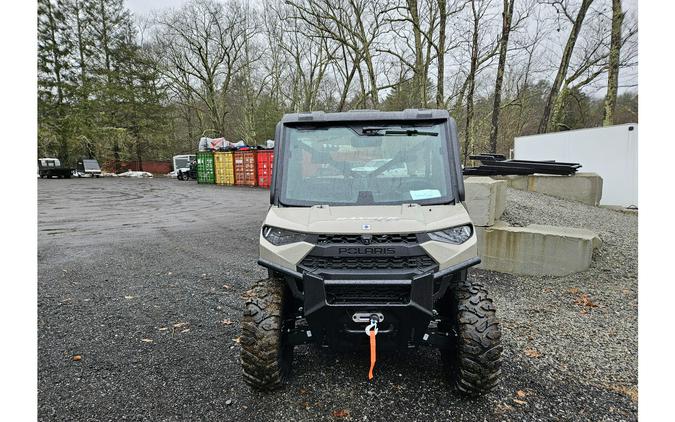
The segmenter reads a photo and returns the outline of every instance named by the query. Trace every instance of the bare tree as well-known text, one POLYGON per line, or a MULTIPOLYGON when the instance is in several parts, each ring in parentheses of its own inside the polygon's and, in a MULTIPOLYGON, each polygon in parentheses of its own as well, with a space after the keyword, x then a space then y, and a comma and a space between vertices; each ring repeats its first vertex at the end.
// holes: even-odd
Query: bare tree
POLYGON ((604 107, 603 126, 614 125, 614 114, 616 107, 616 100, 618 89, 618 82, 620 58, 622 28, 622 24, 624 15, 622 9, 621 0, 612 0, 612 18, 611 43, 609 55, 608 82, 607 92, 604 103, 604 107))
MULTIPOLYGON (((611 29, 607 24, 612 22, 607 20, 603 9, 589 11, 592 17, 586 27, 586 34, 577 42, 578 46, 573 62, 570 66, 570 73, 565 77, 559 92, 554 102, 549 124, 549 130, 557 130, 562 127, 565 105, 571 93, 580 93, 583 88, 592 84, 608 71, 611 51, 611 29)), ((637 32, 637 26, 630 25, 625 35, 619 41, 619 50, 624 44, 631 43, 637 32)), ((623 59, 618 62, 618 67, 627 67, 631 65, 634 52, 629 50, 623 59)))
POLYGON ((363 72, 360 65, 356 68, 361 82, 362 90, 367 93, 373 106, 377 106, 379 102, 378 86, 377 81, 378 77, 374 63, 373 51, 375 51, 374 44, 381 32, 382 16, 387 12, 380 9, 380 2, 365 0, 317 0, 313 1, 303 0, 288 0, 287 3, 293 6, 297 11, 297 17, 303 20, 311 27, 319 31, 322 37, 329 38, 337 42, 351 52, 352 59, 364 64, 365 68, 365 78, 369 84, 366 88, 363 72))
POLYGON ((188 92, 198 100, 201 105, 193 104, 198 110, 205 112, 212 128, 223 134, 226 126, 227 104, 225 100, 233 78, 248 64, 244 56, 244 47, 256 33, 254 20, 246 16, 249 10, 240 3, 230 1, 226 6, 212 0, 194 0, 177 11, 166 13, 157 19, 159 29, 155 37, 160 53, 158 58, 163 76, 180 87, 183 92, 188 92))
POLYGON ((567 73, 577 39, 587 12, 593 0, 583 0, 580 6, 575 18, 570 15, 567 8, 567 2, 564 0, 552 0, 547 4, 553 4, 558 12, 562 11, 565 15, 573 24, 563 51, 559 66, 545 105, 538 132, 545 133, 551 131, 551 118, 553 105, 557 98, 563 82, 567 73))
POLYGON ((503 83, 509 37, 512 27, 512 19, 515 0, 503 0, 502 25, 502 29, 499 51, 499 60, 496 77, 494 95, 491 126, 490 137, 490 152, 497 153, 497 140, 499 117, 501 103, 502 83, 503 83))
POLYGON ((481 26, 481 22, 484 20, 491 5, 490 1, 471 0, 470 7, 471 12, 470 17, 472 25, 470 47, 470 66, 466 81, 466 85, 461 89, 466 89, 466 118, 464 152, 464 163, 467 163, 469 154, 473 149, 476 135, 474 124, 474 96, 476 91, 477 79, 482 64, 491 59, 496 53, 499 43, 495 42, 490 42, 487 47, 487 51, 481 52, 480 36, 481 26))

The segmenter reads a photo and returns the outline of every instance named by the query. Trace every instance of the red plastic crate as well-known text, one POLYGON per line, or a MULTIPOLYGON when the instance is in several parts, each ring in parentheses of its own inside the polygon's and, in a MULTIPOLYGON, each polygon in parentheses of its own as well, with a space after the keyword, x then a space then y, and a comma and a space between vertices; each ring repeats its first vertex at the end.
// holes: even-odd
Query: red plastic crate
POLYGON ((271 184, 272 172, 273 167, 274 151, 272 150, 258 150, 257 153, 257 172, 258 186, 266 188, 269 188, 271 184))

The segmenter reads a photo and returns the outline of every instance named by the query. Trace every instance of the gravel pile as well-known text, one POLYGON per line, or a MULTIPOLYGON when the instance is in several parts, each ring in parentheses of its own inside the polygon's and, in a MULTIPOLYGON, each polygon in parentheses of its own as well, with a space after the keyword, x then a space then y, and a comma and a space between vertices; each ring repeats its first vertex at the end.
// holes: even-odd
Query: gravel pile
POLYGON ((514 226, 526 226, 530 224, 541 224, 589 229, 599 234, 604 245, 594 254, 592 267, 587 271, 562 277, 548 277, 483 275, 479 277, 494 277, 496 281, 487 281, 496 287, 493 291, 501 305, 501 318, 505 326, 508 340, 516 351, 531 348, 541 353, 541 357, 533 361, 539 368, 550 367, 552 376, 573 376, 589 384, 637 393, 638 343, 638 220, 636 215, 600 208, 530 192, 508 189, 506 210, 502 219, 514 226), (513 278, 513 288, 502 289, 501 278, 513 278))
POLYGON ((589 271, 565 277, 521 277, 471 269, 470 276, 485 282, 494 298, 503 327, 504 350, 503 381, 493 393, 471 401, 450 391, 441 371, 440 353, 428 348, 378 355, 374 381, 367 382, 368 352, 338 353, 312 346, 297 347, 292 377, 285 389, 268 395, 251 392, 243 383, 239 361, 239 319, 243 311, 241 294, 266 272, 256 264, 258 229, 268 206, 269 192, 259 189, 227 188, 161 178, 145 179, 107 178, 103 179, 45 180, 38 181, 38 411, 40 420, 120 420, 381 421, 464 421, 635 420, 637 416, 636 391, 637 371, 637 216, 509 189, 506 221, 523 224, 536 223, 585 227, 599 232, 604 243, 589 271))

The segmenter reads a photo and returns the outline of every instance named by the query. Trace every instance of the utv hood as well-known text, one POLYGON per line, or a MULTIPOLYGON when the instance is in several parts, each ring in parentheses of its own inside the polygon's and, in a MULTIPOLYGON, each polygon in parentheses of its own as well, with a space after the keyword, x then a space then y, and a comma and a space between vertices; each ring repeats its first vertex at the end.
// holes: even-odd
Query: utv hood
POLYGON ((320 205, 309 207, 271 207, 264 224, 276 227, 302 232, 320 234, 326 233, 337 234, 380 233, 410 233, 431 231, 466 224, 471 222, 465 207, 461 204, 424 206, 417 204, 404 204, 385 206, 381 205, 373 206, 334 206, 320 205))

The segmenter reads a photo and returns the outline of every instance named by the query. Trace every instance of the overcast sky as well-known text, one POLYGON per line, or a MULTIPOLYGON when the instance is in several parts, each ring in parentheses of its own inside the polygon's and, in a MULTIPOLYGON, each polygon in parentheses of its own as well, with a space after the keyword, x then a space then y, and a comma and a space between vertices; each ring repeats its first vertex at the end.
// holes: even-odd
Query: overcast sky
MULTIPOLYGON (((162 9, 166 8, 177 7, 187 2, 189 0, 125 0, 128 7, 135 15, 139 15, 146 14, 152 10, 157 9, 162 9)), ((623 6, 625 10, 629 8, 634 9, 637 5, 639 0, 623 0, 623 6)))
POLYGON ((162 9, 174 7, 178 7, 183 4, 187 2, 187 0, 125 0, 128 7, 136 16, 146 14, 152 10, 158 9, 162 9))
MULTIPOLYGON (((163 10, 173 8, 178 8, 190 0, 125 0, 127 6, 136 17, 149 14, 152 10, 163 10)), ((637 75, 638 69, 636 67, 629 69, 621 69, 619 81, 619 91, 620 93, 626 90, 632 91, 637 89, 637 75)), ((586 88, 589 94, 594 95, 604 95, 606 80, 606 76, 602 76, 598 81, 594 83, 596 87, 590 86, 586 88)), ((622 2, 624 11, 631 10, 634 14, 638 6, 638 0, 623 0, 622 2)), ((560 45, 565 43, 568 33, 560 33, 560 45)), ((611 9, 611 1, 605 0, 608 5, 611 9)), ((258 0, 248 0, 256 2, 258 0)))

